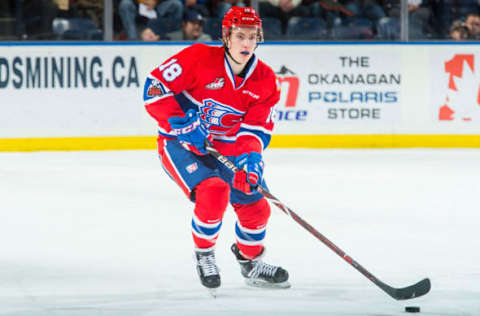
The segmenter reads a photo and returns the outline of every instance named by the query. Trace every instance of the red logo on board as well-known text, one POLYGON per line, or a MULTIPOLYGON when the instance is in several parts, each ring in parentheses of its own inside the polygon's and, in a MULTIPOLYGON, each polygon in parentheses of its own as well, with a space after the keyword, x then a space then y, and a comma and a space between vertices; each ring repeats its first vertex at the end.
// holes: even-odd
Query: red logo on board
POLYGON ((455 120, 472 121, 473 116, 480 116, 480 81, 476 73, 475 64, 475 56, 472 54, 456 54, 453 58, 445 62, 444 70, 449 76, 447 94, 445 98, 445 103, 439 107, 438 118, 442 121, 451 121, 455 120))

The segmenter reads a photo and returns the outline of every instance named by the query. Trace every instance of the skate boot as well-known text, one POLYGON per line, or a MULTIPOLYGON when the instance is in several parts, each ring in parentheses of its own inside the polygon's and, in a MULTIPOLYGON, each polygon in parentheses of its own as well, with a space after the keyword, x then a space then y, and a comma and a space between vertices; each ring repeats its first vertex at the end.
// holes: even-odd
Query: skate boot
POLYGON ((263 249, 261 254, 254 259, 251 260, 243 257, 235 243, 230 247, 240 265, 241 269, 241 273, 245 279, 245 283, 250 286, 265 288, 288 288, 292 285, 287 281, 289 276, 287 271, 283 268, 264 263, 261 259, 264 255, 265 249, 263 249))
POLYGON ((221 283, 219 272, 218 268, 216 264, 214 250, 207 250, 195 249, 195 256, 197 261, 196 268, 202 285, 210 290, 211 294, 215 296, 215 289, 219 287, 221 283))

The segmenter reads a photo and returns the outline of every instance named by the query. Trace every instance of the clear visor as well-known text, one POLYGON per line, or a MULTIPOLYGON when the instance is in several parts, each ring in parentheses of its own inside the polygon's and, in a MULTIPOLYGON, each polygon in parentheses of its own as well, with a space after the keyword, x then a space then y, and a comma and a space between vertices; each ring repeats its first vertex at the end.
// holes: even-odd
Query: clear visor
POLYGON ((234 25, 236 26, 232 26, 230 31, 230 35, 234 33, 235 32, 241 32, 248 36, 252 35, 256 36, 256 40, 258 44, 259 43, 263 42, 263 32, 261 28, 260 28, 256 25, 234 25))
POLYGON ((253 25, 242 24, 238 25, 234 25, 232 26, 232 30, 244 30, 246 31, 257 30, 259 29, 257 25, 253 25))

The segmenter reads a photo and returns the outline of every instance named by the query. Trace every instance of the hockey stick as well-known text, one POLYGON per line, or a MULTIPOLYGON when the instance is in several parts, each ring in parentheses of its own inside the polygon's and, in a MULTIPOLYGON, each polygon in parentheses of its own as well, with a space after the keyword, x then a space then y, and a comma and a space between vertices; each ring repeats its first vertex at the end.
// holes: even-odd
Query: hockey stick
MULTIPOLYGON (((271 193, 261 186, 257 186, 257 190, 264 195, 265 198, 275 205, 282 211, 289 216, 328 247, 381 289, 393 298, 397 300, 405 300, 419 297, 428 293, 431 287, 430 279, 426 278, 412 285, 402 288, 395 288, 386 284, 380 280, 349 256, 342 250, 326 237, 309 224, 297 214, 279 200, 271 193)), ((232 161, 218 152, 213 146, 207 143, 206 146, 206 150, 227 168, 235 173, 239 170, 232 161)))

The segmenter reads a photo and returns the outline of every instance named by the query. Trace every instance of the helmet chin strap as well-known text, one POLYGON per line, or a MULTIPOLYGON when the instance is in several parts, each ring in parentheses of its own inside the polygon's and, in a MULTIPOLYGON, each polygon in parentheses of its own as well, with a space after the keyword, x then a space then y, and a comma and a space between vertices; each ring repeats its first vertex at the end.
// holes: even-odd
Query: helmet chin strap
MULTIPOLYGON (((241 63, 235 60, 229 51, 229 49, 227 45, 227 42, 224 38, 223 40, 223 46, 225 50, 225 51, 227 54, 232 60, 232 61, 238 65, 241 65, 241 63)), ((255 51, 258 46, 258 44, 257 42, 255 49, 255 51)))
POLYGON ((227 46, 225 45, 224 44, 225 50, 227 54, 232 60, 232 61, 238 65, 241 65, 241 63, 235 60, 232 55, 231 55, 227 46))
MULTIPOLYGON (((228 47, 227 43, 229 38, 229 36, 227 37, 223 37, 222 40, 223 46, 227 55, 236 65, 242 65, 242 63, 238 62, 231 54, 228 47)), ((253 58, 249 58, 249 59, 245 65, 244 66, 242 72, 242 74, 245 69, 245 66, 249 64, 252 59, 253 58)), ((255 47, 254 50, 255 51, 258 46, 258 42, 257 42, 255 47)))

